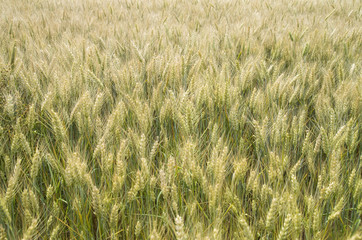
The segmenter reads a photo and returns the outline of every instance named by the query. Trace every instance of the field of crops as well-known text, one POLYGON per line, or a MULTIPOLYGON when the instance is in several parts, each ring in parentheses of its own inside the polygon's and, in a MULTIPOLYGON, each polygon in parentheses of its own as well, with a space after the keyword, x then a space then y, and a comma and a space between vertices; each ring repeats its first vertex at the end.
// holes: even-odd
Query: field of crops
POLYGON ((359 0, 83 0, 0 0, 0 240, 24 239, 204 239, 213 240, 236 239, 362 239, 361 215, 362 211, 362 4, 359 0))

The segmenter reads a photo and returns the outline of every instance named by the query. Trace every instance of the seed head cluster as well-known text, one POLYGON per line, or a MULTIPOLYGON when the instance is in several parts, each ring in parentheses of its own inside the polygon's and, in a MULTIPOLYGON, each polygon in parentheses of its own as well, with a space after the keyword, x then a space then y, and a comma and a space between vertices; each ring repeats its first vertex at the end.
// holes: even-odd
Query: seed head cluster
POLYGON ((353 0, 254 0, 86 0, 70 1, 40 0, 36 1, 16 0, 0 1, 0 239, 211 239, 361 239, 362 189, 362 64, 362 31, 361 2, 353 0))

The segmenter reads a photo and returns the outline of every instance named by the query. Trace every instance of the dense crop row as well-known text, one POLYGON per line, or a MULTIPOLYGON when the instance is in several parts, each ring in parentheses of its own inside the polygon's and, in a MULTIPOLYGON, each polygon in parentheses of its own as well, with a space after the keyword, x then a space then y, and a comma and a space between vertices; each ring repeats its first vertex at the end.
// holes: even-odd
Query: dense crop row
POLYGON ((279 0, 275 1, 142 1, 90 0, 68 1, 43 0, 33 1, 22 0, 0 1, 0 239, 257 239, 361 239, 362 187, 361 165, 362 153, 362 94, 361 61, 362 57, 361 2, 352 0, 328 1, 279 0))

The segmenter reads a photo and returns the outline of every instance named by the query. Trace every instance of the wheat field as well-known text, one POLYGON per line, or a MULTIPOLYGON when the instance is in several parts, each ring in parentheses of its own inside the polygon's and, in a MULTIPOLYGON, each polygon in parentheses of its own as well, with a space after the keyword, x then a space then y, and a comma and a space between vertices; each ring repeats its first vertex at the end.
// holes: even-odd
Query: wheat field
POLYGON ((362 211, 362 2, 358 0, 139 0, 0 0, 0 239, 206 239, 210 240, 241 239, 362 239, 361 215, 362 211))

